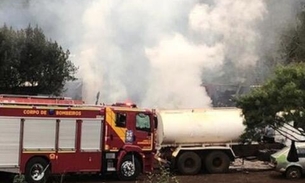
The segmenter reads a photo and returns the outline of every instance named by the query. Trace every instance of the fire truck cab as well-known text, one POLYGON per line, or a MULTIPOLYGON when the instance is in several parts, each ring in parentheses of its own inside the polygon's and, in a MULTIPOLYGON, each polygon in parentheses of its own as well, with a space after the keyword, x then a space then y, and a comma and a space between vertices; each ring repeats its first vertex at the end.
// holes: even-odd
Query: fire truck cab
POLYGON ((56 174, 79 173, 97 173, 99 174, 116 173, 121 180, 134 180, 140 173, 151 171, 153 167, 154 155, 154 121, 152 112, 148 110, 139 109, 134 105, 124 105, 120 104, 108 105, 96 105, 92 106, 83 104, 83 102, 65 98, 59 98, 24 96, 0 95, 0 171, 24 174, 27 182, 31 182, 38 183, 43 182, 51 175, 56 174))

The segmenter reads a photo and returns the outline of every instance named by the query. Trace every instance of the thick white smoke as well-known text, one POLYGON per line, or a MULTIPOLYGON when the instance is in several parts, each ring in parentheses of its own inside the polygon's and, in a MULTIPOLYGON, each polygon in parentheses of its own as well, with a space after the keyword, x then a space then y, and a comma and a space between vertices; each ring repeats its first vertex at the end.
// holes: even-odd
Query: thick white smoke
POLYGON ((188 41, 180 34, 176 34, 161 40, 157 47, 146 49, 146 54, 151 63, 151 68, 153 71, 150 76, 149 81, 151 84, 148 89, 147 97, 144 101, 144 104, 165 107, 179 107, 181 106, 190 108, 195 107, 209 106, 210 101, 201 85, 201 72, 203 67, 213 67, 222 63, 223 57, 223 46, 218 44, 214 45, 212 48, 205 45, 196 45, 188 41))
POLYGON ((257 62, 258 58, 255 45, 261 40, 257 28, 257 23, 263 20, 263 17, 266 11, 263 1, 250 1, 236 0, 234 1, 216 1, 211 4, 206 4, 202 3, 194 5, 189 13, 189 23, 188 28, 189 34, 196 34, 201 41, 195 43, 193 39, 189 39, 181 34, 174 34, 162 39, 157 47, 147 50, 147 55, 153 67, 154 72, 151 76, 151 80, 152 84, 149 88, 149 97, 145 101, 146 104, 154 104, 168 107, 172 106, 197 107, 208 106, 210 101, 207 99, 206 94, 200 84, 202 82, 200 77, 203 68, 207 68, 215 71, 217 75, 225 59, 234 60, 238 68, 243 68, 253 66, 257 62))
POLYGON ((275 50, 280 33, 290 22, 294 22, 296 8, 301 1, 279 0, 253 0, 249 1, 241 0, 149 0, 145 1, 137 0, 124 1, 120 0, 55 0, 51 1, 43 0, 22 0, 18 1, 2 0, 0 4, 0 25, 5 23, 15 29, 24 28, 30 24, 40 26, 48 37, 59 42, 65 49, 69 49, 73 55, 71 59, 79 69, 77 77, 81 78, 84 83, 83 98, 86 102, 93 103, 97 92, 101 92, 100 101, 107 103, 130 100, 146 107, 178 108, 201 107, 208 107, 211 102, 202 85, 202 77, 211 78, 223 75, 224 65, 229 61, 233 63, 236 69, 233 71, 235 79, 243 80, 254 76, 249 74, 262 59, 266 52, 275 50), (203 69, 210 72, 202 73, 203 69))

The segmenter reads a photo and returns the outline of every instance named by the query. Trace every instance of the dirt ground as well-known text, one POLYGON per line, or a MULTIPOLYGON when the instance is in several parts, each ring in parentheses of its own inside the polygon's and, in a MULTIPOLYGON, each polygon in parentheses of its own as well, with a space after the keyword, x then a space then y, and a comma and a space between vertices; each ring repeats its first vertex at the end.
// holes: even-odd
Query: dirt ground
MULTIPOLYGON (((237 160, 230 166, 230 170, 228 173, 220 174, 212 174, 202 173, 198 175, 194 176, 187 176, 177 175, 175 174, 170 176, 166 173, 168 172, 162 173, 158 171, 151 175, 141 175, 137 181, 131 181, 128 183, 156 183, 160 182, 165 183, 198 183, 202 182, 225 183, 285 183, 289 182, 304 183, 305 181, 305 176, 300 179, 296 180, 288 180, 280 173, 276 172, 270 168, 269 164, 259 161, 245 161, 237 160), (164 180, 167 179, 167 181, 164 180)), ((53 180, 49 183, 126 183, 128 182, 118 181, 116 177, 111 176, 103 177, 95 175, 76 175, 72 176, 65 176, 62 182, 60 177, 53 177, 53 180)), ((6 174, 0 173, 0 183, 12 183, 12 179, 6 174)))
MULTIPOLYGON (((282 174, 272 171, 269 170, 265 171, 232 171, 228 173, 224 174, 204 174, 193 176, 184 176, 178 175, 174 176, 165 183, 201 183, 205 182, 218 183, 272 183, 288 183, 286 182, 305 183, 305 177, 298 180, 287 180, 282 174)), ((109 178, 105 179, 100 177, 89 177, 83 176, 81 177, 68 177, 62 182, 71 183, 127 183, 127 182, 118 181, 117 179, 113 178, 109 178)), ((155 179, 151 180, 146 176, 142 176, 136 181, 132 181, 128 183, 132 183, 154 183, 161 182, 155 179)), ((59 183, 58 179, 55 183, 59 183)))
MULTIPOLYGON (((257 171, 240 171, 232 170, 225 174, 204 174, 193 176, 185 176, 177 175, 172 178, 169 182, 190 183, 211 182, 216 183, 272 183, 288 183, 286 182, 305 183, 305 177, 298 180, 288 180, 279 173, 271 170, 257 171)), ((93 176, 70 176, 65 178, 63 182, 70 183, 127 183, 127 182, 118 181, 114 178, 104 178, 93 176)), ((132 183, 144 183, 159 182, 156 180, 149 180, 146 176, 142 175, 137 181, 132 181, 128 183, 132 183)), ((0 176, 1 183, 11 183, 6 177, 0 176)), ((54 183, 60 182, 60 178, 55 178, 55 181, 51 181, 54 183)))

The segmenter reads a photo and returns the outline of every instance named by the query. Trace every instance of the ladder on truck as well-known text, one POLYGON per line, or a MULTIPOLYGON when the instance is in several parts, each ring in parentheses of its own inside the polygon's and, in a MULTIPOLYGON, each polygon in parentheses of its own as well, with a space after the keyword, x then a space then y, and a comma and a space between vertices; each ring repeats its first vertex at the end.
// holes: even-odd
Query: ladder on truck
POLYGON ((16 95, 0 94, 0 105, 46 105, 46 106, 50 105, 65 106, 82 105, 83 103, 83 101, 79 100, 73 100, 72 98, 66 97, 59 97, 41 96, 21 95, 16 95))

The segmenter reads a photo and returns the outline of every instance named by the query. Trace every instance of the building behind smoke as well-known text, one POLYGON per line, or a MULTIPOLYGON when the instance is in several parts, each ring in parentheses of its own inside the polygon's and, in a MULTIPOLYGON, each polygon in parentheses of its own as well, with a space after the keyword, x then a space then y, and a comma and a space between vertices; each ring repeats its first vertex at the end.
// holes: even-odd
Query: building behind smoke
POLYGON ((204 86, 209 97, 211 98, 213 107, 235 107, 236 105, 235 101, 234 100, 235 98, 240 96, 244 94, 246 94, 250 92, 252 88, 257 87, 252 85, 224 84, 218 84, 204 83, 203 86, 204 86))
MULTIPOLYGON (((215 107, 235 107, 235 105, 234 98, 250 92, 252 88, 254 88, 258 86, 250 85, 228 84, 221 84, 205 83, 201 85, 205 88, 208 95, 211 99, 212 101, 212 105, 215 107)), ((82 93, 83 85, 83 81, 82 79, 78 79, 74 81, 69 81, 65 84, 63 93, 60 95, 63 97, 69 97, 76 100, 83 100, 82 93)))
POLYGON ((70 81, 66 82, 65 86, 64 87, 63 93, 60 95, 63 97, 69 97, 76 100, 82 100, 82 93, 83 83, 82 79, 78 79, 74 81, 70 81))

